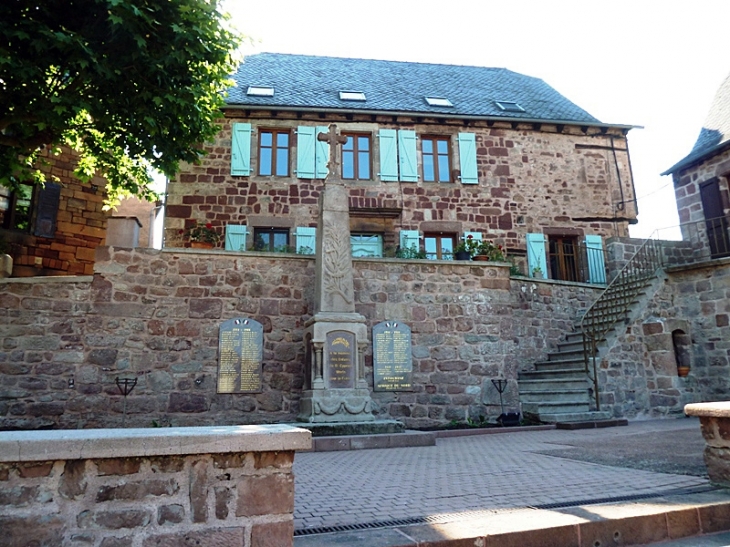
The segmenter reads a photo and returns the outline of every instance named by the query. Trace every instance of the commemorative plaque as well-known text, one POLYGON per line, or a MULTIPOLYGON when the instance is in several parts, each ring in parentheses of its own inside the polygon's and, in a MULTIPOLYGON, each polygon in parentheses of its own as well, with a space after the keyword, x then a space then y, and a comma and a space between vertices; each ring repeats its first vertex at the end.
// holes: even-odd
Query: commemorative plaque
POLYGON ((332 331, 326 334, 325 362, 327 367, 328 388, 355 388, 355 361, 357 348, 355 342, 355 337, 354 333, 346 331, 332 331))
POLYGON ((262 391, 263 330, 263 325, 253 319, 239 318, 229 320, 221 324, 219 331, 219 355, 217 393, 257 393, 262 391))
POLYGON ((374 325, 373 330, 373 355, 374 391, 412 391, 412 366, 411 329, 403 323, 392 321, 387 321, 374 325))

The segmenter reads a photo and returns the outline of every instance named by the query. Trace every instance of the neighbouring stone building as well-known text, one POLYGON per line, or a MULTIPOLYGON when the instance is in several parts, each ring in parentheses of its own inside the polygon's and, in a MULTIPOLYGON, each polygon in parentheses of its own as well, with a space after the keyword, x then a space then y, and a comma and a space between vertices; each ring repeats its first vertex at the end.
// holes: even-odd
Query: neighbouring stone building
POLYGON ((502 69, 274 54, 248 56, 234 78, 237 84, 226 99, 225 118, 214 142, 204 144, 207 154, 199 165, 185 167, 168 185, 165 237, 166 247, 185 247, 184 231, 199 222, 211 223, 223 237, 220 247, 235 251, 292 249, 297 252, 312 252, 315 238, 318 199, 326 171, 327 145, 315 138, 333 122, 348 141, 342 145, 342 178, 349 182, 352 249, 355 256, 390 256, 398 248, 425 252, 428 258, 448 258, 463 238, 489 239, 506 247, 525 272, 552 279, 604 282, 603 239, 628 236, 628 224, 636 222, 635 196, 626 137, 631 126, 602 123, 569 101, 543 81, 502 69))

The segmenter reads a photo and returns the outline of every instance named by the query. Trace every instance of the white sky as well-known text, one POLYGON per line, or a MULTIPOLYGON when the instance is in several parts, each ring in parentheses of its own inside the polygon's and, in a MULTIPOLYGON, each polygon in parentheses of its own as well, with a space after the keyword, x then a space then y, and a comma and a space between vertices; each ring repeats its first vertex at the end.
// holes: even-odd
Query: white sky
POLYGON ((639 204, 639 224, 631 229, 635 237, 649 236, 655 229, 678 225, 670 177, 658 175, 685 156, 693 146, 717 89, 730 70, 729 44, 730 0, 350 0, 225 0, 224 10, 230 12, 234 26, 252 40, 242 53, 273 52, 499 67, 541 78, 572 101, 605 123, 645 126, 629 132, 629 146, 639 204))

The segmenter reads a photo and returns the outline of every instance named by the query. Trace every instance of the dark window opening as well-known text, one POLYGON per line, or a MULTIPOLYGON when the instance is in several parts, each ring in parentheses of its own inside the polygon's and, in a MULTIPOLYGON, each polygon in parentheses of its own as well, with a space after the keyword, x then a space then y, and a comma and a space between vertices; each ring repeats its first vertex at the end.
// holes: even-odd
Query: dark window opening
POLYGON ((422 137, 421 141, 422 145, 423 175, 426 182, 451 182, 451 174, 449 161, 450 153, 450 139, 447 137, 422 137))
POLYGON ((29 184, 22 184, 17 191, 11 191, 4 187, 0 187, 0 214, 2 217, 2 228, 10 230, 16 230, 30 233, 33 207, 34 187, 29 184))
POLYGON ((268 252, 289 252, 289 233, 288 229, 270 228, 254 228, 254 250, 268 252))
POLYGON ((558 280, 571 281, 579 281, 578 268, 579 259, 578 255, 579 249, 576 237, 564 236, 550 236, 548 241, 549 245, 549 256, 548 260, 550 271, 550 278, 558 280))

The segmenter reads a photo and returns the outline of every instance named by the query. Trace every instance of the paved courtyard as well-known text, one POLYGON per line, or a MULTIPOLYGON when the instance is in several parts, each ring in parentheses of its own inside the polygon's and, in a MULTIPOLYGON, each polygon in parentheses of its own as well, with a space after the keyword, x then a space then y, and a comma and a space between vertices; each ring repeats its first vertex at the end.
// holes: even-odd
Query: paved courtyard
POLYGON ((633 422, 624 427, 571 431, 559 430, 514 432, 438 439, 436 446, 335 452, 299 453, 295 459, 295 530, 356 524, 374 524, 396 520, 425 518, 446 521, 468 512, 492 512, 515 508, 557 505, 568 506, 588 501, 664 494, 709 486, 702 459, 703 442, 698 420, 682 418, 633 422))

